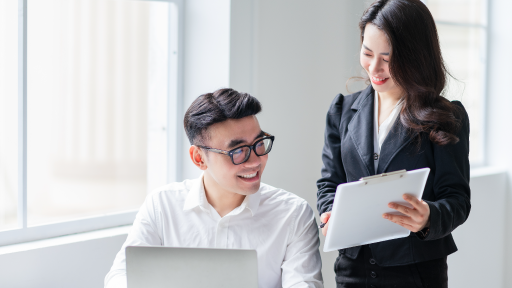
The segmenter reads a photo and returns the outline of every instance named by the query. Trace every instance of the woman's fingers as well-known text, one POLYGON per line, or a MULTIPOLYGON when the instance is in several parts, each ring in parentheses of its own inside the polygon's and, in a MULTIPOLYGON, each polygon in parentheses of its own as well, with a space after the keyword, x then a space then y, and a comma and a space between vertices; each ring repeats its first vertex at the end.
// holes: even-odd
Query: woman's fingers
POLYGON ((320 218, 320 221, 323 223, 327 223, 330 217, 331 213, 332 212, 326 212, 322 214, 320 218))
POLYGON ((388 220, 404 227, 413 232, 416 232, 420 230, 419 228, 419 224, 412 219, 411 217, 399 215, 388 214, 384 214, 382 218, 388 219, 388 220))
POLYGON ((421 212, 425 212, 428 208, 428 204, 427 204, 423 201, 413 196, 407 194, 403 194, 403 199, 412 205, 414 209, 415 209, 421 212))
POLYGON ((321 229, 323 235, 326 236, 329 224, 329 221, 328 221, 325 226, 321 229))
POLYGON ((421 230, 427 225, 430 214, 430 209, 427 203, 412 196, 407 194, 403 194, 403 199, 410 203, 414 207, 412 208, 402 205, 395 203, 389 203, 388 206, 389 207, 396 210, 400 212, 405 215, 395 215, 387 213, 383 214, 383 218, 387 219, 408 229, 413 232, 416 232, 421 230))
POLYGON ((321 228, 322 233, 325 237, 328 229, 330 216, 331 216, 331 212, 326 212, 321 215, 320 220, 322 223, 326 223, 323 228, 321 228))
POLYGON ((419 212, 413 208, 409 208, 409 207, 394 203, 390 203, 389 202, 388 207, 396 210, 410 217, 414 217, 419 212))

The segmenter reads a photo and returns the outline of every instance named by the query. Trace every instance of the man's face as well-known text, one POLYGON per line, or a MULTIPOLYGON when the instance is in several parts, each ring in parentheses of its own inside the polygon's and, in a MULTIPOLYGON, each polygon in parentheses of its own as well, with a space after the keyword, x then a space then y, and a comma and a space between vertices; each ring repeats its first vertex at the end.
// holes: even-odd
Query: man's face
MULTIPOLYGON (((207 167, 205 171, 205 177, 209 177, 212 181, 208 182, 214 186, 207 189, 214 189, 244 195, 248 195, 256 193, 259 189, 262 175, 268 158, 268 154, 263 156, 256 156, 252 150, 248 160, 242 164, 234 165, 229 156, 209 151, 203 159, 207 167)), ((228 151, 244 145, 252 145, 255 141, 264 137, 256 116, 249 116, 241 119, 230 119, 226 121, 212 125, 208 130, 210 137, 204 145, 209 147, 228 151)))

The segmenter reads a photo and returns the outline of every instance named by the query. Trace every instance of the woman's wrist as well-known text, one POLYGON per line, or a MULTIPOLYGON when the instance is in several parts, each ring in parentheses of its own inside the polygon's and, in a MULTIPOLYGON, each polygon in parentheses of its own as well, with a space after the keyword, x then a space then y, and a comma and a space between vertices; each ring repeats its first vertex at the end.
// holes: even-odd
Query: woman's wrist
POLYGON ((416 231, 416 235, 422 240, 428 237, 430 230, 430 219, 423 228, 423 229, 417 232, 416 231))

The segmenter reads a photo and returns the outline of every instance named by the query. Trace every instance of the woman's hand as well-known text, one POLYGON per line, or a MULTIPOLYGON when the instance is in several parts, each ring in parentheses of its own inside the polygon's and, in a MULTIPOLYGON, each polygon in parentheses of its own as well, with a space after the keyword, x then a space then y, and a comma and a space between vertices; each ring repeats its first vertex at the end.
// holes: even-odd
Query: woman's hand
POLYGON ((411 231, 416 232, 420 231, 427 226, 429 219, 430 213, 430 209, 427 203, 422 200, 420 200, 413 196, 407 194, 403 194, 403 199, 411 204, 413 208, 408 207, 394 203, 389 203, 387 206, 398 211, 404 214, 406 216, 400 215, 395 215, 387 213, 383 214, 383 218, 390 220, 390 221, 402 226, 411 231))
POLYGON ((323 228, 321 228, 322 233, 325 237, 326 235, 329 224, 329 220, 331 215, 331 212, 325 212, 320 216, 320 220, 322 223, 326 223, 323 228))

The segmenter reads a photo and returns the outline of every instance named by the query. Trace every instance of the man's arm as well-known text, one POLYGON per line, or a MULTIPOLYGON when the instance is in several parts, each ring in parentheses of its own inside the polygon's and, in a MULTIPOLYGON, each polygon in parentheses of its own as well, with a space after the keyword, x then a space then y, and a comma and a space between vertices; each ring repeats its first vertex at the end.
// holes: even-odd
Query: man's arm
POLYGON ((319 250, 320 243, 318 233, 318 229, 313 211, 307 202, 303 201, 301 205, 297 207, 296 219, 292 228, 292 232, 281 268, 282 268, 282 284, 283 288, 287 288, 292 287, 296 288, 303 287, 323 287, 323 281, 321 271, 322 265, 319 250))
POLYGON ((127 238, 121 249, 117 254, 112 267, 108 274, 106 276, 104 282, 105 288, 126 288, 127 286, 126 274, 125 249, 128 246, 152 246, 163 245, 162 241, 158 233, 157 216, 158 215, 155 211, 153 200, 150 194, 139 211, 127 238))

